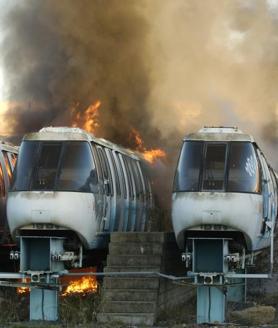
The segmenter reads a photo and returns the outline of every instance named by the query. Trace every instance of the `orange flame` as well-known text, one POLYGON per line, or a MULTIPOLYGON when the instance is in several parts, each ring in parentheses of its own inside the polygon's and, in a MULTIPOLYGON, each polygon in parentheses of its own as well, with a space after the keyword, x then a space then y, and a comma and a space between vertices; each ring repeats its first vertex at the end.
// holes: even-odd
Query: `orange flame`
POLYGON ((130 138, 134 140, 136 149, 137 151, 141 152, 145 160, 153 164, 157 159, 166 157, 166 152, 161 149, 152 149, 148 150, 144 145, 142 138, 137 130, 133 128, 130 133, 130 138))
POLYGON ((98 285, 97 280, 96 282, 96 277, 88 276, 84 276, 76 280, 72 280, 63 293, 62 296, 66 296, 74 294, 82 294, 82 295, 90 293, 94 293, 97 291, 98 285))
POLYGON ((79 103, 77 103, 73 106, 72 111, 72 126, 75 127, 79 127, 91 133, 95 133, 96 131, 99 127, 100 126, 99 121, 99 111, 101 104, 101 103, 98 99, 96 102, 92 104, 82 113, 79 110, 79 103))
MULTIPOLYGON (((62 285, 67 285, 62 294, 62 296, 67 296, 75 294, 83 295, 91 293, 96 293, 98 288, 98 283, 96 277, 96 276, 93 276, 85 275, 81 277, 79 276, 63 276, 59 279, 62 285)), ((88 268, 74 269, 70 270, 70 272, 96 272, 96 268, 94 267, 86 267, 88 268)))
MULTIPOLYGON (((17 290, 17 294, 22 295, 24 295, 30 292, 30 288, 28 287, 17 287, 16 292, 17 290)), ((30 278, 24 278, 21 280, 19 280, 19 282, 26 283, 30 282, 30 278)))

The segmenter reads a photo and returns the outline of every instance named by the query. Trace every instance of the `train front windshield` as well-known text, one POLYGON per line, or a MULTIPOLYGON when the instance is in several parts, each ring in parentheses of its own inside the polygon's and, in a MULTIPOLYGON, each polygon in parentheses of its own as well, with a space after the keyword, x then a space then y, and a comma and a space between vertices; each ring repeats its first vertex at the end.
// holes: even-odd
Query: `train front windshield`
POLYGON ((94 192, 97 185, 97 176, 91 149, 89 143, 80 141, 67 141, 59 142, 37 141, 24 141, 21 146, 12 184, 11 191, 51 190, 58 191, 94 192))
POLYGON ((218 191, 235 192, 260 193, 260 176, 258 163, 253 144, 249 142, 240 142, 214 143, 194 141, 185 141, 182 148, 174 182, 174 191, 189 191, 218 191))

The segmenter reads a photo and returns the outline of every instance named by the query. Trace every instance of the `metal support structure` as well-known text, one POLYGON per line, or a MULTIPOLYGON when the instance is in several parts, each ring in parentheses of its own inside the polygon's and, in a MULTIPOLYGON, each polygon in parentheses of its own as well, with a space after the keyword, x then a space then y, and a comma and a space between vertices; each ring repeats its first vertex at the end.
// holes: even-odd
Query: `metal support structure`
POLYGON ((214 323, 218 322, 219 323, 224 322, 225 318, 226 296, 224 289, 220 287, 204 286, 197 286, 197 324, 208 323, 214 323))
POLYGON ((57 321, 59 316, 58 315, 58 291, 56 290, 43 289, 35 288, 31 288, 30 295, 30 308, 29 315, 30 321, 36 320, 43 321, 57 321))

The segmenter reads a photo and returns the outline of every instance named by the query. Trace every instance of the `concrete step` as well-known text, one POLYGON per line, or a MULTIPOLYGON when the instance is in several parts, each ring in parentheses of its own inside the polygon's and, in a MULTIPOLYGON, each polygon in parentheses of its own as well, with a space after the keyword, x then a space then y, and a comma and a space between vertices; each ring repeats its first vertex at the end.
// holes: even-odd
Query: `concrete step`
POLYGON ((133 325, 138 325, 153 326, 153 325, 155 321, 155 315, 150 313, 131 313, 127 314, 119 313, 100 313, 97 315, 97 319, 98 323, 104 323, 119 322, 128 325, 135 326, 133 325))
POLYGON ((129 301, 106 301, 103 305, 103 309, 102 309, 104 313, 151 313, 155 312, 155 306, 156 306, 155 302, 129 301))
POLYGON ((143 233, 137 232, 113 232, 115 233, 111 233, 111 237, 110 242, 114 243, 115 242, 141 242, 145 243, 146 242, 152 242, 163 243, 165 239, 165 234, 161 232, 147 232, 143 233))
POLYGON ((104 280, 103 287, 106 289, 157 289, 159 286, 159 279, 157 278, 133 278, 109 277, 105 277, 104 280))
POLYGON ((139 301, 152 302, 157 300, 157 291, 153 290, 148 290, 128 289, 129 290, 123 289, 103 289, 104 301, 139 301))
POLYGON ((104 272, 159 272, 161 271, 160 266, 139 266, 127 266, 129 267, 121 266, 113 266, 115 265, 111 266, 104 267, 104 272))
POLYGON ((161 262, 161 257, 159 256, 139 255, 118 255, 114 256, 112 255, 108 255, 107 260, 107 266, 122 266, 126 267, 131 266, 160 266, 161 262))
POLYGON ((150 243, 136 242, 132 242, 122 243, 114 242, 109 244, 109 254, 112 255, 162 255, 163 249, 161 243, 150 243))

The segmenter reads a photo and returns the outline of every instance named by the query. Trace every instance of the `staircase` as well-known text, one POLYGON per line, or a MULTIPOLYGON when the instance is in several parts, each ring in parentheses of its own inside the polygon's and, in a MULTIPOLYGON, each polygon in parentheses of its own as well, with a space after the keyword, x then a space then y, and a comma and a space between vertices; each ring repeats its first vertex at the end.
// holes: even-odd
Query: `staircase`
MULTIPOLYGON (((157 304, 160 281, 158 277, 129 276, 123 277, 105 277, 103 284, 101 309, 98 315, 98 322, 103 323, 114 321, 132 325, 147 325, 152 326, 155 322, 157 311, 157 304)), ((131 233, 112 233, 109 248, 109 254, 107 260, 107 265, 104 272, 160 272, 162 267, 162 262, 165 234, 157 232, 131 233)))

